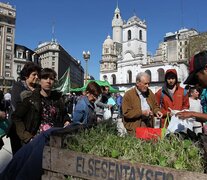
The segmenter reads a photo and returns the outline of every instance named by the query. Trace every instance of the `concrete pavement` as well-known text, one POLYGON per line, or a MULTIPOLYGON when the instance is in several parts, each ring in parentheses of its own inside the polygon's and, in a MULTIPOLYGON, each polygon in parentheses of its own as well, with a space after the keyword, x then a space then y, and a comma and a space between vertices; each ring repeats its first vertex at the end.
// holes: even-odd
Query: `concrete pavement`
POLYGON ((3 138, 4 144, 4 145, 0 151, 0 172, 4 171, 3 170, 10 161, 12 158, 11 147, 10 142, 10 138, 3 137, 5 138, 3 138))

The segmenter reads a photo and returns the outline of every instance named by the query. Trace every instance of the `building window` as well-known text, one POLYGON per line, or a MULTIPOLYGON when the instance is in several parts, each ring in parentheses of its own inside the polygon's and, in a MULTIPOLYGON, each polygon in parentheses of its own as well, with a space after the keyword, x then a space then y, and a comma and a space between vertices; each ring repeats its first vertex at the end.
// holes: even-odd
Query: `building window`
POLYGON ((105 53, 109 53, 109 48, 105 48, 105 53))
POLYGON ((12 21, 10 20, 8 20, 8 24, 12 24, 12 21))
POLYGON ((6 63, 5 66, 6 69, 10 69, 11 65, 10 67, 11 64, 10 63, 6 63))
POLYGON ((185 45, 187 45, 187 41, 185 41, 185 45))
POLYGON ((140 30, 139 33, 139 39, 142 40, 142 30, 140 30))
POLYGON ((112 84, 116 84, 116 75, 114 74, 112 74, 112 84))
POLYGON ((11 33, 10 34, 12 33, 12 28, 8 27, 7 28, 7 33, 11 33))
POLYGON ((10 11, 9 10, 8 15, 12 16, 13 14, 14 13, 10 11))
POLYGON ((103 78, 105 81, 108 81, 108 79, 106 75, 104 75, 103 78))
POLYGON ((6 45, 6 50, 11 51, 12 50, 12 46, 10 45, 6 45))
POLYGON ((127 75, 127 83, 132 83, 132 72, 129 70, 127 73, 128 77, 127 75))
POLYGON ((120 15, 116 14, 116 19, 119 19, 119 16, 120 15))
POLYGON ((187 57, 188 53, 188 49, 186 47, 185 52, 185 57, 187 57))
POLYGON ((11 60, 12 59, 12 55, 7 53, 6 54, 6 58, 7 60, 11 60))
POLYGON ((151 81, 151 71, 149 70, 144 71, 150 76, 150 83, 151 81))
POLYGON ((21 65, 17 65, 17 73, 19 74, 20 73, 22 68, 21 65))
POLYGON ((11 73, 9 72, 5 72, 5 77, 10 77, 11 75, 11 73))
POLYGON ((11 36, 7 36, 6 38, 6 42, 10 42, 11 44, 12 40, 12 37, 11 36))
POLYGON ((52 60, 55 60, 55 57, 52 57, 52 60))
POLYGON ((182 42, 180 42, 180 46, 182 46, 182 42))
POLYGON ((17 58, 22 59, 23 59, 23 52, 17 52, 17 58))
POLYGON ((157 70, 158 72, 158 80, 162 82, 164 82, 165 76, 164 69, 161 68, 157 70))
POLYGON ((131 30, 128 30, 128 40, 131 40, 131 30))
POLYGON ((52 62, 52 66, 55 66, 55 62, 52 62))

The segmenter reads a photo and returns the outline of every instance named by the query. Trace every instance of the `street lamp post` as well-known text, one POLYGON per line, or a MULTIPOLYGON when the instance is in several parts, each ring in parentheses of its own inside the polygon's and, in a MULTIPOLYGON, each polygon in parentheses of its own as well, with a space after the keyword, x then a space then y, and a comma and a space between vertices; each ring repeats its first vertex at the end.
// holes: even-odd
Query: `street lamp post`
POLYGON ((90 53, 88 50, 87 52, 83 51, 83 57, 86 63, 86 67, 85 80, 85 84, 86 84, 88 77, 88 61, 90 58, 90 53))

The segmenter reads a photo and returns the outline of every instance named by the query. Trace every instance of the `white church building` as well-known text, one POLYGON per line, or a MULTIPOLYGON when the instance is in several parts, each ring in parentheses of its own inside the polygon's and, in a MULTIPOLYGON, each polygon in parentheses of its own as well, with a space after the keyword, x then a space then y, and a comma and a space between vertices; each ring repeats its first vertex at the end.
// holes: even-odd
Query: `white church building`
POLYGON ((187 46, 189 41, 189 37, 198 34, 196 30, 192 29, 182 29, 174 33, 167 33, 164 38, 164 42, 160 43, 158 48, 154 57, 149 56, 147 50, 147 26, 145 20, 142 20, 135 15, 130 18, 126 21, 122 19, 120 10, 117 6, 114 12, 114 16, 112 20, 112 39, 109 34, 103 44, 102 53, 102 58, 100 62, 100 80, 107 80, 112 86, 116 87, 120 90, 126 90, 132 87, 135 83, 136 75, 140 72, 146 72, 150 75, 151 79, 151 83, 150 88, 155 92, 163 85, 164 81, 164 75, 167 69, 173 68, 177 70, 178 74, 178 79, 181 83, 185 80, 188 75, 188 70, 187 65, 188 57, 187 46))

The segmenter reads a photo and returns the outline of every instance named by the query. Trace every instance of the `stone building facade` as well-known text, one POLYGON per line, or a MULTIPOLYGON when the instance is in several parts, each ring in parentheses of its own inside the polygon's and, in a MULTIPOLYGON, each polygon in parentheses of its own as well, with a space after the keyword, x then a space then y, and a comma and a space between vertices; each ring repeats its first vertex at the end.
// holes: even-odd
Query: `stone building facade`
POLYGON ((8 4, 2 3, 0 2, 0 49, 0 89, 6 89, 11 88, 13 80, 14 80, 13 75, 13 63, 14 47, 15 29, 16 13, 16 9, 7 3, 8 4))
POLYGON ((68 68, 70 68, 70 73, 71 87, 74 88, 81 87, 83 86, 84 78, 84 70, 82 66, 81 65, 80 61, 78 61, 69 54, 66 51, 58 42, 52 40, 51 42, 46 42, 39 44, 35 51, 39 56, 42 68, 44 68, 46 67, 54 69, 57 73, 57 77, 58 79, 61 78, 68 68))
POLYGON ((115 87, 121 90, 126 90, 134 85, 136 80, 136 75, 140 72, 147 72, 151 77, 151 89, 155 92, 163 85, 164 81, 164 75, 167 69, 173 68, 177 70, 178 74, 178 79, 181 83, 186 79, 188 75, 188 71, 187 62, 189 59, 189 38, 198 34, 197 30, 191 29, 184 29, 179 30, 174 33, 167 33, 158 47, 154 56, 148 55, 147 48, 147 25, 145 21, 141 19, 134 15, 126 21, 122 19, 120 10, 117 6, 114 12, 114 16, 112 20, 112 39, 109 34, 103 44, 102 51, 102 58, 100 62, 100 80, 106 80, 115 87))
POLYGON ((189 56, 191 57, 195 54, 201 51, 206 50, 207 50, 207 32, 203 32, 203 33, 198 34, 190 37, 189 40, 189 56))
POLYGON ((37 64, 41 63, 39 61, 39 56, 32 50, 22 45, 16 44, 15 43, 14 49, 13 70, 13 77, 15 81, 19 80, 19 76, 20 72, 25 64, 26 62, 31 61, 37 64))

